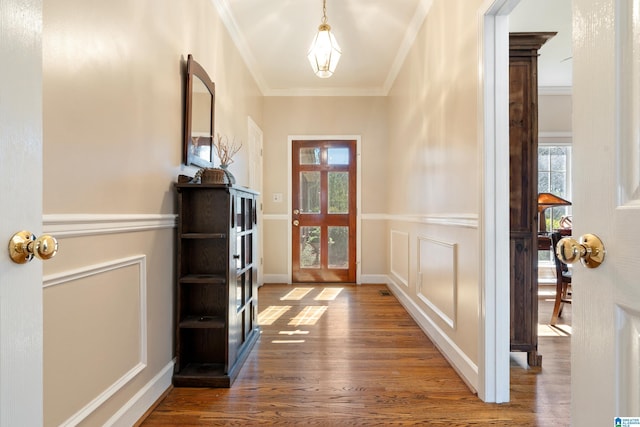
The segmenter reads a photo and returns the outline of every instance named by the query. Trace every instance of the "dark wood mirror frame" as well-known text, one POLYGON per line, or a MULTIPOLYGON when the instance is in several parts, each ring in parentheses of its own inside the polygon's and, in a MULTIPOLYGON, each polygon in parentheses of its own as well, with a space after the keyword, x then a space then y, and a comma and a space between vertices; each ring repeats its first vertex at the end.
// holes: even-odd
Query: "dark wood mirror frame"
POLYGON ((183 158, 185 165, 192 165, 202 167, 213 167, 213 147, 215 100, 215 85, 203 67, 189 54, 187 59, 186 80, 184 129, 183 158), (200 85, 202 90, 197 90, 200 85))

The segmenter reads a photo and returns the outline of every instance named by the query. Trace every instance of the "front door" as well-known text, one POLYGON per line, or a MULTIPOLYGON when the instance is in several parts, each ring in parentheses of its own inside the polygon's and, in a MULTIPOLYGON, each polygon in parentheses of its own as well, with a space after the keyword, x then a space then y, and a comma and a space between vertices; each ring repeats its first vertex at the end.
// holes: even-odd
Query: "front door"
POLYGON ((356 274, 356 141, 308 141, 293 140, 292 145, 292 278, 292 282, 355 282, 356 274))
POLYGON ((575 263, 573 269, 573 283, 572 390, 572 426, 614 426, 614 416, 640 417, 640 252, 640 79, 640 0, 573 0, 573 64, 574 169, 573 228, 575 236, 591 233, 600 236, 607 251, 603 264, 594 270, 575 263))
POLYGON ((0 55, 3 59, 0 71, 0 208, 0 426, 43 426, 43 342, 42 261, 35 260, 27 264, 14 264, 9 258, 8 243, 13 233, 25 229, 39 236, 42 228, 42 1, 0 0, 0 55))

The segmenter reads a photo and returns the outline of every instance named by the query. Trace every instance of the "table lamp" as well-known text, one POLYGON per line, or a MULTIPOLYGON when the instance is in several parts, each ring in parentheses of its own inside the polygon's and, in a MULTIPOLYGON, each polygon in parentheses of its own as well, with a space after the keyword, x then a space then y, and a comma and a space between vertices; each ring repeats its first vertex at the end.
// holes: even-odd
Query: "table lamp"
POLYGON ((567 206, 572 204, 572 203, 551 193, 544 192, 538 194, 537 203, 538 201, 538 211, 539 233, 542 233, 546 232, 546 221, 545 217, 544 212, 547 208, 557 206, 567 206))

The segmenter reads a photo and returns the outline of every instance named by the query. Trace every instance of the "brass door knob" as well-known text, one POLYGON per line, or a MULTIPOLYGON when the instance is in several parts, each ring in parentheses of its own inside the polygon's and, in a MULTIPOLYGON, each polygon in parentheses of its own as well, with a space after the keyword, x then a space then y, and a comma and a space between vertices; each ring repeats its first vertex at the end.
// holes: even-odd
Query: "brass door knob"
POLYGON ((9 254, 11 258, 15 263, 22 264, 29 262, 35 257, 46 261, 56 255, 58 248, 58 243, 56 239, 49 235, 43 235, 38 238, 29 231, 20 231, 13 235, 9 243, 9 254))
POLYGON ((588 268, 596 268, 604 261, 605 253, 605 249, 602 241, 598 236, 591 234, 586 234, 581 237, 579 242, 572 238, 566 237, 559 240, 556 246, 556 254, 561 262, 569 264, 576 262, 579 258, 581 263, 588 268))
POLYGON ((299 219, 298 221, 297 219, 293 221, 293 225, 297 227, 298 225, 299 227, 299 219))

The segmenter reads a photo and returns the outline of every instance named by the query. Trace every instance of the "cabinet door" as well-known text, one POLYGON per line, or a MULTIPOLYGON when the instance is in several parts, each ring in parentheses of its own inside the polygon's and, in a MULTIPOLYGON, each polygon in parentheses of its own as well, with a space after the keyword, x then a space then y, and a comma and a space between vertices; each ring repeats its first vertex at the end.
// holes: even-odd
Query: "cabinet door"
POLYGON ((234 223, 232 228, 233 246, 231 257, 233 260, 230 271, 230 293, 233 299, 230 303, 229 338, 229 364, 232 365, 237 357, 238 353, 253 331, 254 327, 255 305, 254 299, 256 294, 254 290, 255 274, 254 256, 255 252, 255 211, 256 203, 254 194, 239 191, 233 198, 234 223))

